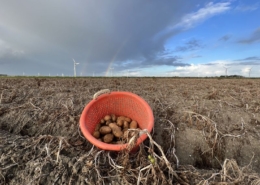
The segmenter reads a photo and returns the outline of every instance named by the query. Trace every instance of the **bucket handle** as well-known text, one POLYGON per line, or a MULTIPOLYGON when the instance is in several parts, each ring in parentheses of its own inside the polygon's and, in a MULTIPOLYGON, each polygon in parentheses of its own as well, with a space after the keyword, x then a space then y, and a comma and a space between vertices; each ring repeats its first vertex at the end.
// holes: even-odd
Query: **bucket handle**
POLYGON ((110 92, 110 90, 108 89, 104 89, 102 90, 101 90, 95 93, 93 97, 93 100, 96 100, 98 97, 99 96, 102 94, 109 94, 110 92))

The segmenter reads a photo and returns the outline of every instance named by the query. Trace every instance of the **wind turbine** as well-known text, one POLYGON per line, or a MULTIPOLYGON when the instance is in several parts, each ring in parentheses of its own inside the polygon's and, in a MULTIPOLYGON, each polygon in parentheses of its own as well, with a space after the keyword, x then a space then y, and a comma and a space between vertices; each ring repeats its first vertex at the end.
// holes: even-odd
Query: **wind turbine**
POLYGON ((249 77, 250 79, 250 75, 252 67, 248 69, 249 77))
POLYGON ((227 71, 228 67, 224 67, 225 69, 225 73, 227 78, 227 71))
POLYGON ((77 64, 73 58, 74 64, 74 77, 76 77, 76 65, 80 64, 78 62, 77 64))

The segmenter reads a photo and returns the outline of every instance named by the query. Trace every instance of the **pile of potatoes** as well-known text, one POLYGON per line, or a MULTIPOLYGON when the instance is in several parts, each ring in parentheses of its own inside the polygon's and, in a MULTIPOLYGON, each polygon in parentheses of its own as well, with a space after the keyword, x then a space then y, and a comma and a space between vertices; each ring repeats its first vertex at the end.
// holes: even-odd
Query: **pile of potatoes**
POLYGON ((137 129, 138 127, 138 123, 130 118, 125 116, 117 116, 114 114, 110 114, 112 115, 107 115, 103 118, 100 121, 96 126, 93 135, 96 139, 100 140, 106 143, 118 144, 122 144, 126 143, 127 139, 127 137, 131 136, 131 135, 128 130, 129 129, 137 129))

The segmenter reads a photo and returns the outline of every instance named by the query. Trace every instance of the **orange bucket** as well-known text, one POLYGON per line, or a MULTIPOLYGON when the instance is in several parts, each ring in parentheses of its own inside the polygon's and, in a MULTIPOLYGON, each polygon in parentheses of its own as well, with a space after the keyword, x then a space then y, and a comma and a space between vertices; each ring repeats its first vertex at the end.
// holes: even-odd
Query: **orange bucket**
MULTIPOLYGON (((128 92, 111 92, 108 90, 103 90, 98 92, 94 95, 93 100, 88 103, 84 109, 81 115, 80 120, 80 127, 81 131, 87 140, 97 147, 104 150, 117 151, 123 150, 127 147, 127 143, 125 144, 108 144, 98 140, 91 135, 94 131, 96 126, 105 115, 112 114, 126 116, 132 119, 137 121, 140 129, 146 129, 149 133, 153 129, 154 123, 154 118, 152 110, 146 101, 139 96, 135 94, 128 92)), ((147 134, 142 134, 137 141, 136 146, 140 145, 147 137, 147 134)))

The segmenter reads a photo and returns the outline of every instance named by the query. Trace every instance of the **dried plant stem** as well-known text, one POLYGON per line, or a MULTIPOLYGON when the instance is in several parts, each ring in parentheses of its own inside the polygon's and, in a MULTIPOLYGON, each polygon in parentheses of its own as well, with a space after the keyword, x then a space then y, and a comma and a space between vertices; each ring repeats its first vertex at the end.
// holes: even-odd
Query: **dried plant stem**
POLYGON ((56 163, 58 163, 60 152, 62 144, 63 138, 61 137, 59 141, 59 146, 58 150, 57 155, 56 163))

